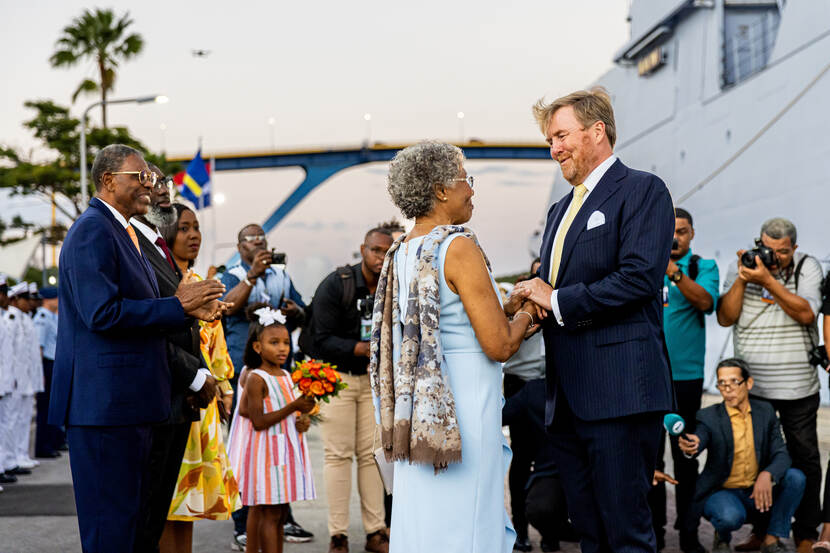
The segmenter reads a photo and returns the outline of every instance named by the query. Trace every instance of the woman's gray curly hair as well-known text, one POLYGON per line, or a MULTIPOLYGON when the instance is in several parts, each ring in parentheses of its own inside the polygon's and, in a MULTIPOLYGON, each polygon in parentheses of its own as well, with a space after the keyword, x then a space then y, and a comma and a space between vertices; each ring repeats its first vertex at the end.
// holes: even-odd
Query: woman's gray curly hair
POLYGON ((464 158, 462 150, 454 145, 429 141, 425 141, 408 147, 398 152, 390 164, 387 180, 387 188, 393 202, 401 211, 404 217, 412 219, 432 212, 435 199, 434 184, 442 184, 448 188, 453 186, 464 158))

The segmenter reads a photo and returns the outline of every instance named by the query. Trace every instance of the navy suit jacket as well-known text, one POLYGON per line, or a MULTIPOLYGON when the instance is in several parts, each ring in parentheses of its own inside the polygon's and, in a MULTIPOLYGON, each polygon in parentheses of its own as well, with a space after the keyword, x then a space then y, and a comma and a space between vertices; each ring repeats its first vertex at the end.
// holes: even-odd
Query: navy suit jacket
MULTIPOLYGON (((558 395, 563 394, 574 414, 582 420, 591 421, 620 417, 639 413, 670 410, 674 404, 671 377, 663 337, 661 291, 669 258, 675 222, 672 200, 666 185, 655 175, 631 169, 616 160, 588 196, 573 221, 565 238, 559 271, 554 288, 558 289, 558 302, 564 325, 560 327, 552 313, 543 324, 546 351, 547 397, 545 425, 552 425, 558 395), (587 230, 588 219, 596 211, 602 212, 605 223, 587 230)), ((550 208, 541 249, 540 278, 549 282, 552 247, 556 229, 565 215, 573 195, 573 190, 550 208)))
MULTIPOLYGON (((700 439, 698 455, 708 449, 706 464, 697 481, 695 495, 692 511, 698 519, 702 514, 705 503, 709 496, 720 489, 731 473, 734 457, 734 439, 731 421, 723 402, 700 410, 696 417, 697 422, 695 433, 700 439)), ((774 409, 768 402, 750 399, 754 445, 758 470, 770 472, 774 482, 781 482, 791 465, 791 460, 781 433, 780 425, 774 409)))
POLYGON ((59 270, 59 326, 48 421, 55 425, 100 426, 119 426, 153 423, 166 420, 169 416, 171 379, 168 367, 165 331, 186 324, 187 319, 177 297, 159 298, 158 286, 152 269, 135 247, 124 228, 101 201, 95 198, 69 230, 61 250, 59 270))

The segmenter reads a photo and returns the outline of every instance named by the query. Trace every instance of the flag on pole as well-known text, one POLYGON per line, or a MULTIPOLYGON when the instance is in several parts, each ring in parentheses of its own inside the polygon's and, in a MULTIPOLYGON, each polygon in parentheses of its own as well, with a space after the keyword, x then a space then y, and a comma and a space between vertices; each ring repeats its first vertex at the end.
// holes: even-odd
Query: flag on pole
POLYGON ((199 209, 210 206, 211 202, 210 185, 210 171, 207 165, 201 156, 201 149, 199 149, 194 157, 188 165, 185 171, 177 173, 174 177, 179 193, 186 199, 190 201, 199 209))

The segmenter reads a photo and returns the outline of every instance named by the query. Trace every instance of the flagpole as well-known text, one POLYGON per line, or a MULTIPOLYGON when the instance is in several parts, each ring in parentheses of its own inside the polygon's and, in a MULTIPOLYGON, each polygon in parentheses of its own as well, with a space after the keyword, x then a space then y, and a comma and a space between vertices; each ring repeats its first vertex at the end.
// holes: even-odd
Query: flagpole
POLYGON ((210 158, 210 190, 212 198, 211 197, 212 219, 212 240, 211 265, 216 266, 217 223, 217 210, 216 193, 215 170, 215 158, 212 154, 210 158))

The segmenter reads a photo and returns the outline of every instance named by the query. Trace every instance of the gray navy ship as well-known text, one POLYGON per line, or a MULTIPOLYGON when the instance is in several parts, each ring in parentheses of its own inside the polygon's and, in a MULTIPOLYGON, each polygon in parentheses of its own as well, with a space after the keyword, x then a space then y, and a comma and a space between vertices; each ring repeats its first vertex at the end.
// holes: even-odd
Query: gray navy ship
MULTIPOLYGON (((830 258, 830 233, 825 225, 830 216, 830 36, 830 0, 632 0, 629 12, 630 40, 614 54, 614 67, 592 84, 605 86, 613 98, 618 136, 615 151, 628 166, 657 173, 668 185, 677 205, 692 212, 696 230, 693 251, 718 261, 722 282, 729 264, 737 262, 736 250, 751 247, 763 221, 774 216, 788 217, 797 225, 799 250, 817 257, 827 269, 830 258)), ((733 352, 728 332, 707 316, 707 384, 711 384, 714 363, 723 355, 733 352)), ((550 203, 565 195, 570 187, 556 171, 550 203)))

